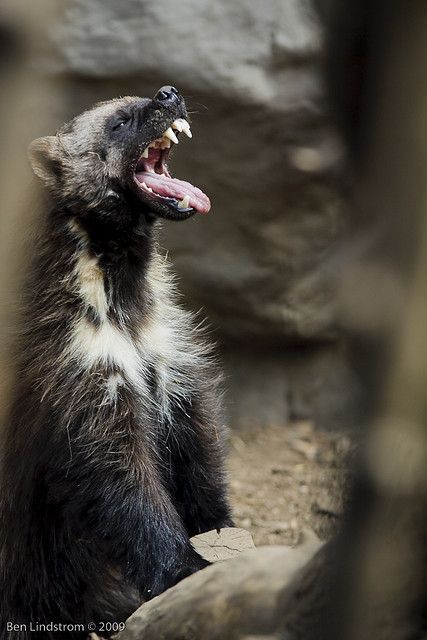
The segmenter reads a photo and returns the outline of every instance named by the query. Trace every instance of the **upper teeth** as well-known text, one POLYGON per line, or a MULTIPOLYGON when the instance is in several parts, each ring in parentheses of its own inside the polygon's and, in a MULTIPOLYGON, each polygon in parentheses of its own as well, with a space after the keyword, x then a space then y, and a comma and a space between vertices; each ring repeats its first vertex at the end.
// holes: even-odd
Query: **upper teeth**
POLYGON ((143 158, 149 158, 149 148, 158 148, 163 149, 170 148, 171 144, 171 141, 176 144, 178 144, 178 139, 173 130, 174 129, 180 132, 184 132, 189 138, 192 138, 192 134, 191 132, 189 123, 185 119, 179 118, 174 121, 171 126, 164 133, 162 137, 155 140, 150 143, 145 149, 142 154, 143 158))
POLYGON ((165 137, 171 140, 176 144, 178 144, 178 139, 173 131, 171 127, 169 127, 165 132, 163 135, 163 137, 165 137))
POLYGON ((180 119, 176 119, 172 124, 172 127, 179 131, 180 132, 184 132, 191 139, 192 135, 189 123, 184 119, 182 118, 178 118, 180 119))

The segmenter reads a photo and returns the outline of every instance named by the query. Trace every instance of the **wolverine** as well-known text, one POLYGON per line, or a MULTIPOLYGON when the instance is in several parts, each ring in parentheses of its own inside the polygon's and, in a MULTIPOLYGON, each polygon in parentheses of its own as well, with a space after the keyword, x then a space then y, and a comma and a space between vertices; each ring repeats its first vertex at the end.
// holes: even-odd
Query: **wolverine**
MULTIPOLYGON (((184 100, 173 86, 164 86, 152 98, 126 97, 101 103, 71 120, 54 135, 32 141, 28 152, 33 171, 43 187, 43 212, 24 289, 21 327, 15 350, 16 377, 3 435, 0 466, 0 639, 24 640, 30 636, 30 625, 86 625, 90 622, 123 622, 136 607, 208 564, 190 545, 191 535, 232 525, 224 468, 224 429, 222 425, 218 374, 210 351, 192 315, 180 306, 168 264, 158 245, 158 225, 162 219, 180 221, 210 210, 210 199, 196 186, 171 176, 168 166, 171 151, 191 130, 184 100)), ((55 638, 55 632, 36 632, 37 638, 55 638)), ((69 632, 69 638, 85 637, 85 632, 69 632)))

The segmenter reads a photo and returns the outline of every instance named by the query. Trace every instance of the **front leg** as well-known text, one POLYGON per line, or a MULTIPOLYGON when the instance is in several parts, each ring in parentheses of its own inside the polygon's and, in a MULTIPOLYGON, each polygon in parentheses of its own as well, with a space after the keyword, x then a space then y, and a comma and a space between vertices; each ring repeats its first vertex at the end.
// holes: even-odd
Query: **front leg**
MULTIPOLYGON (((139 455, 138 464, 132 464, 129 468, 98 463, 91 471, 87 482, 82 484, 81 467, 79 474, 79 485, 71 481, 72 486, 80 488, 72 500, 70 518, 78 522, 77 527, 89 531, 91 536, 107 543, 111 560, 120 566, 126 579, 139 590, 143 599, 147 600, 161 593, 182 579, 209 564, 192 547, 187 533, 180 517, 163 486, 156 468, 146 457, 143 463, 139 455)), ((73 480, 69 473, 69 480, 73 480)))
POLYGON ((165 479, 186 527, 187 533, 191 536, 214 529, 233 526, 230 506, 228 501, 226 476, 224 467, 225 447, 223 428, 218 426, 214 409, 210 410, 209 398, 203 398, 199 395, 194 395, 191 399, 174 404, 171 413, 171 418, 166 427, 167 448, 169 455, 168 471, 165 479))

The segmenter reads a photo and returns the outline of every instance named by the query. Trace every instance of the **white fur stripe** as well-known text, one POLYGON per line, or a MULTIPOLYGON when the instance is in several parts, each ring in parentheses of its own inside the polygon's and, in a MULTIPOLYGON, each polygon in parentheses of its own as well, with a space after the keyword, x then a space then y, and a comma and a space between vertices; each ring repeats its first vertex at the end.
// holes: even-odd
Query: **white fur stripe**
POLYGON ((130 337, 122 330, 117 329, 114 325, 107 321, 96 327, 85 318, 80 318, 73 328, 66 356, 78 361, 84 369, 92 369, 96 364, 115 365, 120 369, 125 378, 137 388, 145 387, 140 357, 130 337))
POLYGON ((103 273, 98 264, 97 258, 89 256, 85 249, 78 258, 76 266, 76 272, 80 297, 87 306, 93 308, 97 313, 101 321, 105 321, 107 317, 108 305, 105 290, 103 273))

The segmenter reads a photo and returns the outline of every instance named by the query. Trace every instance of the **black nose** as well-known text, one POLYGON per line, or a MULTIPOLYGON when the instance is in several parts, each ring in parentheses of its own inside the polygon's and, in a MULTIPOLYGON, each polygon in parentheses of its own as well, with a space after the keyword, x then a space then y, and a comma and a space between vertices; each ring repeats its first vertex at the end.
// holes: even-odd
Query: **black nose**
POLYGON ((162 87, 158 90, 155 96, 155 100, 158 100, 165 104, 165 105, 174 103, 175 102, 179 102, 181 98, 177 89, 172 86, 167 85, 162 87))

